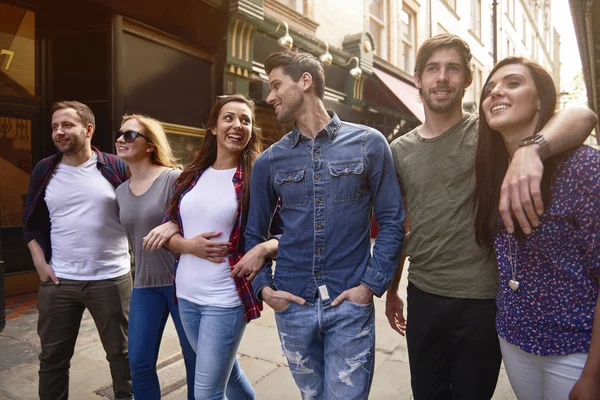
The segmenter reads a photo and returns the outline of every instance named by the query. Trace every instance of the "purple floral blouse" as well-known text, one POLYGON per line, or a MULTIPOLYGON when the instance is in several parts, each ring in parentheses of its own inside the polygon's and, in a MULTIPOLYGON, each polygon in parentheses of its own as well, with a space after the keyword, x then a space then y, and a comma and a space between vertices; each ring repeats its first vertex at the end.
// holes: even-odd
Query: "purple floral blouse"
POLYGON ((496 327, 500 336, 510 343, 529 353, 542 356, 563 355, 579 352, 587 353, 590 345, 594 313, 599 290, 598 279, 600 275, 600 151, 582 145, 569 153, 559 162, 551 188, 553 201, 540 218, 540 225, 534 232, 523 240, 518 240, 503 229, 495 237, 495 251, 499 267, 496 327), (519 291, 513 291, 509 286, 509 280, 513 279, 513 268, 519 291), (512 253, 512 267, 509 253, 509 240, 512 253))

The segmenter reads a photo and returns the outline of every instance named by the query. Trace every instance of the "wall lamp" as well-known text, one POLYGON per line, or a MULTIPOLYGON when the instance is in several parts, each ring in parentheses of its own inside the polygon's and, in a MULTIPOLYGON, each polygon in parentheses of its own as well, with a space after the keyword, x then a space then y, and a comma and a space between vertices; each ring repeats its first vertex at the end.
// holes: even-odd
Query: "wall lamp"
MULTIPOLYGON (((332 64, 333 58, 331 54, 330 52, 329 54, 329 48, 328 43, 323 41, 323 42, 325 45, 325 53, 324 53, 319 56, 319 60, 326 66, 328 66, 332 64)), ((320 48, 320 43, 319 46, 320 48)))
POLYGON ((350 69, 349 74, 356 79, 360 78, 362 74, 362 70, 359 65, 360 63, 358 57, 354 56, 349 59, 347 63, 342 66, 346 66, 349 65, 352 61, 356 61, 356 65, 354 68, 350 69))
MULTIPOLYGON (((288 22, 283 22, 283 23, 285 27, 285 35, 278 39, 278 44, 283 48, 287 50, 291 50, 293 46, 293 39, 289 34, 289 27, 287 23, 288 22)), ((274 33, 278 33, 280 26, 281 28, 281 24, 278 24, 277 28, 276 28, 274 33)))

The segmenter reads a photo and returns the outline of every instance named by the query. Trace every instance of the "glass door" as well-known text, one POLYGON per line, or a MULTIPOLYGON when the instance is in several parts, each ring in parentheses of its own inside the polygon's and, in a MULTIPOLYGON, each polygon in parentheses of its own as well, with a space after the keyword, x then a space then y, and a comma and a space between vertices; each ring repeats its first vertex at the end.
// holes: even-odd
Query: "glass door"
POLYGON ((22 241, 22 217, 32 165, 32 136, 36 132, 39 104, 36 95, 36 51, 35 12, 0 2, 0 259, 4 265, 6 274, 30 271, 34 270, 29 255, 22 241))

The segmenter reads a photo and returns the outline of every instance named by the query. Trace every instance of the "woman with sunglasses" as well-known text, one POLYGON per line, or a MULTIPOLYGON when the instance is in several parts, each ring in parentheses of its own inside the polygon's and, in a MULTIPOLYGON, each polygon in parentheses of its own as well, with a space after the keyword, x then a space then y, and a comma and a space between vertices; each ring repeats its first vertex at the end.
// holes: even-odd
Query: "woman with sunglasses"
POLYGON ((169 213, 171 221, 176 221, 182 232, 173 236, 168 243, 170 249, 181 254, 176 269, 176 290, 182 322, 189 340, 196 352, 195 399, 224 399, 225 394, 229 400, 254 399, 254 390, 239 365, 236 353, 247 323, 260 316, 262 305, 255 297, 249 280, 232 272, 235 265, 247 264, 255 271, 261 268, 266 257, 272 258, 276 255, 278 240, 272 239, 256 247, 244 255, 243 236, 247 215, 252 167, 261 150, 260 132, 255 124, 254 103, 241 95, 218 97, 208 117, 206 136, 198 156, 182 173, 177 183, 179 187, 172 201, 169 213))
MULTIPOLYGON (((159 350, 165 324, 170 313, 179 337, 187 373, 188 399, 194 399, 193 382, 195 367, 195 354, 185 334, 180 318, 178 309, 173 299, 173 271, 176 255, 166 249, 161 248, 152 252, 142 249, 142 239, 162 221, 172 196, 174 183, 180 174, 181 170, 173 155, 163 128, 157 120, 139 115, 127 115, 123 117, 120 130, 115 133, 115 139, 117 156, 127 163, 131 178, 118 187, 116 191, 120 220, 127 234, 134 254, 135 266, 134 287, 131 296, 129 316, 128 347, 134 397, 145 400, 160 399, 161 393, 156 368, 159 350)), ((175 231, 162 233, 167 236, 172 235, 175 231)))
POLYGON ((476 238, 480 244, 493 245, 499 267, 496 326, 505 367, 515 393, 519 399, 598 399, 600 395, 600 307, 599 294, 600 272, 600 152, 587 146, 581 146, 573 150, 545 159, 541 188, 545 211, 539 218, 539 224, 529 236, 519 230, 510 235, 502 224, 498 209, 500 191, 503 178, 512 155, 520 146, 538 143, 543 157, 544 149, 543 137, 535 136, 553 116, 557 98, 552 77, 540 65, 520 57, 508 57, 495 66, 484 86, 479 107, 479 136, 476 157, 475 222, 476 238))

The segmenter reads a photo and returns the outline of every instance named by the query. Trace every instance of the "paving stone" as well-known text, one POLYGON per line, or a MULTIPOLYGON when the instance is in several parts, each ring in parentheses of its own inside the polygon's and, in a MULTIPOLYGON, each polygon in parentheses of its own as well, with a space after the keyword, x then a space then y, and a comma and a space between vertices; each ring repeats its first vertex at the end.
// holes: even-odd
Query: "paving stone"
POLYGON ((412 393, 410 385, 410 374, 408 364, 395 361, 386 360, 377 370, 374 376, 371 392, 369 398, 380 400, 407 400, 412 398, 412 393))
POLYGON ((38 373, 39 367, 38 363, 24 363, 6 370, 0 371, 0 391, 9 397, 18 400, 28 400, 38 398, 38 373))
POLYGON ((15 338, 2 335, 0 338, 0 371, 9 369, 24 363, 37 363, 38 359, 39 349, 38 349, 27 342, 19 340, 15 338))
POLYGON ((295 384, 291 374, 288 368, 284 366, 280 366, 260 381, 254 386, 256 398, 263 400, 286 400, 301 399, 300 393, 295 384))
POLYGON ((516 398, 509 381, 503 363, 500 372, 498 382, 495 392, 491 400, 515 400, 516 398))
POLYGON ((276 329, 256 324, 250 323, 246 329, 238 352, 244 355, 259 359, 273 362, 279 365, 287 365, 287 359, 283 356, 279 339, 276 329))
POLYGON ((264 305, 264 309, 261 313, 261 317, 257 319, 252 321, 251 324, 255 324, 262 325, 268 327, 276 328, 276 325, 274 313, 272 309, 265 303, 263 303, 264 305))
POLYGON ((162 396, 162 400, 187 400, 187 387, 185 386, 174 391, 162 396))
POLYGON ((241 355, 238 357, 241 368, 244 372, 250 381, 253 385, 255 384, 267 376, 276 369, 278 368, 278 364, 268 361, 258 359, 251 357, 241 355))
POLYGON ((14 398, 9 396, 1 391, 0 392, 0 400, 17 400, 14 398))

